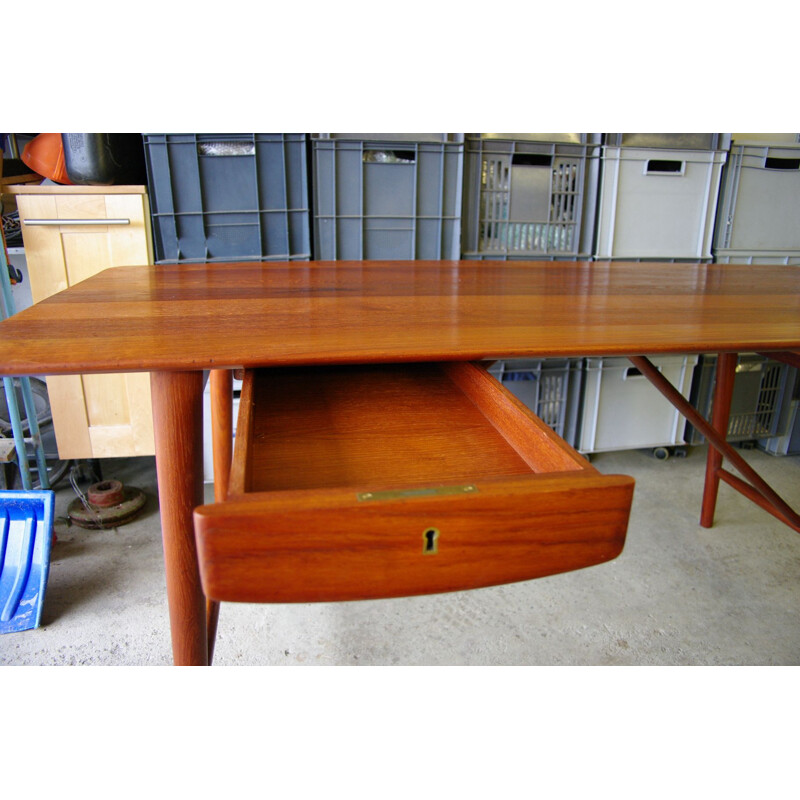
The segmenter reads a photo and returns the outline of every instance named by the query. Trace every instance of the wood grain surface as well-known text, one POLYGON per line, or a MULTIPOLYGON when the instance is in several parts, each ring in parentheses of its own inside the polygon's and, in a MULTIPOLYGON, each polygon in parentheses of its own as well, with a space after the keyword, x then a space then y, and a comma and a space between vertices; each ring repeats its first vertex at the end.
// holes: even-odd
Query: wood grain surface
POLYGON ((480 477, 506 477, 542 473, 596 470, 485 370, 469 363, 330 366, 247 371, 243 382, 233 471, 229 494, 237 497, 256 492, 327 488, 365 484, 391 486, 456 484, 480 477))
POLYGON ((788 350, 800 350, 800 270, 796 266, 586 262, 376 261, 372 262, 293 262, 166 265, 118 268, 98 274, 0 323, 0 375, 197 369, 307 364, 450 360, 477 360, 481 358, 788 350))
POLYGON ((402 596, 462 590, 536 578, 595 565, 616 558, 624 547, 634 480, 622 475, 558 474, 478 481, 478 491, 470 496, 425 497, 357 503, 354 488, 267 493, 257 500, 202 506, 194 512, 203 589, 206 596, 222 601, 261 602, 316 602, 402 596), (437 553, 425 553, 425 531, 438 530, 437 553))
POLYGON ((153 400, 159 505, 162 529, 174 664, 179 665, 208 664, 206 601, 201 588, 191 511, 203 502, 203 465, 202 372, 156 372, 151 374, 151 392, 153 400))

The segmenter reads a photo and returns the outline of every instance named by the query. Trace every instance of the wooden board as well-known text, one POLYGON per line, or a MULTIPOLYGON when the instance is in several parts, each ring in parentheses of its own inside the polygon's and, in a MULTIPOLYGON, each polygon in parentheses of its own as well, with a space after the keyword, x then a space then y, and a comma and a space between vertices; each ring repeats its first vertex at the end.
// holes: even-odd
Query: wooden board
POLYGON ((192 264, 127 267, 96 275, 0 324, 0 373, 5 374, 53 374, 131 370, 176 370, 337 363, 467 360, 487 358, 800 350, 800 271, 795 266, 581 262, 287 262, 234 264, 192 264))

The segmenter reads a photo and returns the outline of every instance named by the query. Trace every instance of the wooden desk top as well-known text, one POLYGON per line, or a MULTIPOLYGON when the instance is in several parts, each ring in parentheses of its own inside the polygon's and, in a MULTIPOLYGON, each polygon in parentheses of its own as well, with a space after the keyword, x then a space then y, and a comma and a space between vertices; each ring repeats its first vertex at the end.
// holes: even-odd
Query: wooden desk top
POLYGON ((459 360, 505 357, 578 356, 800 349, 800 270, 798 266, 582 262, 376 262, 288 262, 119 267, 101 273, 0 323, 0 375, 200 369, 262 365, 459 360))

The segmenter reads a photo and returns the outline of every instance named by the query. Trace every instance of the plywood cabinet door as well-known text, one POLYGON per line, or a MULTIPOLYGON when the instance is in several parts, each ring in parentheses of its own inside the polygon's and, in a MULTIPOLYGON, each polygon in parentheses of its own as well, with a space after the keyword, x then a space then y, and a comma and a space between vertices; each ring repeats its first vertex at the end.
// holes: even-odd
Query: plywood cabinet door
MULTIPOLYGON (((33 301, 37 302, 109 267, 153 263, 147 195, 143 193, 127 194, 74 193, 74 189, 59 192, 57 187, 50 193, 21 194, 17 197, 33 301)), ((77 375, 48 377, 47 382, 59 455, 63 459, 151 455, 154 450, 149 373, 131 374, 77 375)), ((53 329, 53 337, 58 338, 59 330, 53 329)))

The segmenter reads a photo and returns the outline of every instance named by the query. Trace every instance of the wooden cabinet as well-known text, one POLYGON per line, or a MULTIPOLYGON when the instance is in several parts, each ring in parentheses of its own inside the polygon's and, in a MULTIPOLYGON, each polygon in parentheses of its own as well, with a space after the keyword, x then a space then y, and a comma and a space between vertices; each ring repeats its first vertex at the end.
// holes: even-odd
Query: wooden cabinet
MULTIPOLYGON (((34 304, 108 267, 154 263, 148 201, 145 186, 37 186, 33 187, 14 187, 21 222, 32 297, 34 304)), ((154 453, 154 444, 149 373, 47 377, 47 382, 59 455, 63 459, 150 455, 154 453)), ((55 325, 51 336, 56 340, 60 333, 55 325)))

